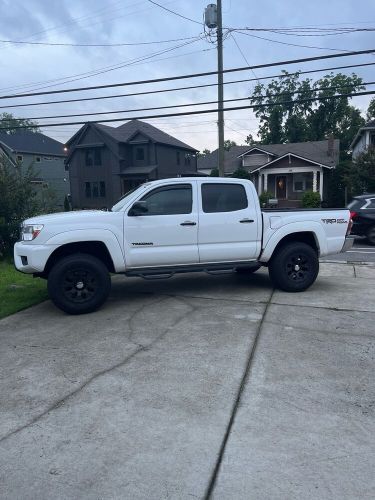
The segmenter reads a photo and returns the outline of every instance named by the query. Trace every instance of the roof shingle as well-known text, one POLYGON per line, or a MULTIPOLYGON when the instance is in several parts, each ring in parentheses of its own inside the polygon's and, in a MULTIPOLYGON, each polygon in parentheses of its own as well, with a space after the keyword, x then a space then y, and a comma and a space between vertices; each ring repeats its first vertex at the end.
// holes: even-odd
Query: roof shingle
POLYGON ((0 133, 0 141, 14 151, 19 153, 42 154, 58 156, 66 156, 64 149, 64 145, 58 141, 38 132, 23 131, 10 134, 0 133))

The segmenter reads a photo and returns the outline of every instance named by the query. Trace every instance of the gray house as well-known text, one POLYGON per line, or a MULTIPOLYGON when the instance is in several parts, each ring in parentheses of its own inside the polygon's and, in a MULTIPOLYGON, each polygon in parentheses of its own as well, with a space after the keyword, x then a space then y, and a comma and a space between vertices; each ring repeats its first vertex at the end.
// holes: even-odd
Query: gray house
MULTIPOLYGON (((235 146, 225 153, 224 169, 226 175, 230 176, 236 170, 241 167, 248 171, 259 195, 265 191, 270 192, 278 201, 279 207, 298 207, 305 191, 311 190, 319 192, 322 200, 327 198, 327 184, 325 180, 331 170, 335 168, 339 159, 339 140, 330 139, 321 141, 298 143, 264 145, 260 144, 249 146, 235 146)), ((217 149, 210 154, 198 159, 198 171, 209 175, 211 170, 217 167, 217 149)))
POLYGON ((100 124, 90 123, 83 126, 67 143, 68 155, 66 161, 70 176, 72 203, 74 208, 110 208, 124 194, 135 187, 149 180, 197 174, 197 150, 151 125, 138 120, 132 120, 116 128, 100 124))
POLYGON ((55 208, 61 209, 64 205, 64 197, 70 193, 69 177, 68 173, 65 169, 65 159, 66 155, 63 144, 43 134, 26 131, 20 131, 20 132, 9 134, 0 133, 0 153, 7 158, 13 167, 21 166, 21 171, 25 171, 28 167, 32 166, 35 176, 32 182, 39 193, 43 196, 43 192, 49 191, 53 196, 55 208))
POLYGON ((359 130, 351 144, 350 148, 352 149, 352 157, 354 161, 360 154, 364 152, 370 147, 375 147, 375 120, 371 120, 362 127, 359 130))

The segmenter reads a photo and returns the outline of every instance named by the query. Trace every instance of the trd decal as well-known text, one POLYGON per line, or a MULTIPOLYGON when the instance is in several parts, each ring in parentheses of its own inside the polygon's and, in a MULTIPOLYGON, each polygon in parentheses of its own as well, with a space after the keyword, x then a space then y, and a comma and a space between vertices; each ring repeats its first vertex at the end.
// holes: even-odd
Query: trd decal
POLYGON ((135 246, 153 246, 153 243, 151 242, 133 242, 132 245, 135 246))
POLYGON ((328 224, 349 224, 347 223, 349 222, 344 219, 338 219, 332 218, 334 219, 322 219, 322 222, 328 224))

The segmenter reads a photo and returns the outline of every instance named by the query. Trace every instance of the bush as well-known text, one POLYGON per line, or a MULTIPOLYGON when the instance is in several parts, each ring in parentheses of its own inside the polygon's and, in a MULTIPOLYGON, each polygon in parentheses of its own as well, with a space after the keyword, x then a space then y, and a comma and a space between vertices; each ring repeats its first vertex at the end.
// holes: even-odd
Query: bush
POLYGON ((302 207, 305 208, 319 208, 321 205, 321 200, 319 192, 307 191, 303 194, 302 201, 302 207))
POLYGON ((219 172, 218 168, 215 168, 211 170, 210 176, 213 177, 219 177, 219 172))
POLYGON ((259 198, 260 206, 263 207, 268 203, 268 200, 274 196, 271 192, 267 191, 265 191, 259 195, 259 198))
POLYGON ((231 177, 234 178, 245 179, 250 180, 250 175, 248 171, 241 167, 240 167, 234 171, 231 177))
POLYGON ((6 157, 0 157, 0 252, 0 256, 11 252, 13 245, 19 236, 19 231, 20 223, 25 219, 37 213, 40 207, 35 195, 31 181, 35 177, 31 168, 22 173, 20 167, 16 167, 7 161, 6 157))

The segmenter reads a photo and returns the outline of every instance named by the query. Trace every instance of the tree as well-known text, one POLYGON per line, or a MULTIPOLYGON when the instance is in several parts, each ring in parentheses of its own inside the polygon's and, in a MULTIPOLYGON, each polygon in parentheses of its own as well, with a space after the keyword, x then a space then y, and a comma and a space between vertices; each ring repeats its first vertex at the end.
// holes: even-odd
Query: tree
POLYGON ((352 168, 348 174, 348 179, 351 185, 353 195, 359 195, 368 192, 372 193, 375 192, 375 147, 371 147, 356 158, 352 168))
POLYGON ((39 208, 39 204, 30 181, 35 177, 31 167, 22 173, 20 167, 15 167, 5 156, 0 156, 0 255, 10 251, 18 236, 19 228, 21 221, 35 214, 39 208))
POLYGON ((7 130, 0 130, 2 132, 8 134, 13 134, 22 131, 27 130, 31 132, 40 132, 39 127, 32 127, 39 124, 31 120, 19 118, 16 118, 10 113, 3 112, 5 113, 0 113, 0 129, 4 128, 7 130), (25 128, 20 129, 15 127, 19 127, 24 126, 25 128))
POLYGON ((208 149, 206 147, 203 151, 198 153, 197 156, 198 158, 203 157, 204 157, 210 154, 212 152, 208 149))
POLYGON ((368 121, 375 119, 375 97, 371 99, 367 112, 366 117, 368 121))
POLYGON ((227 151, 229 151, 232 147, 237 145, 236 142, 228 139, 224 141, 224 149, 227 151))
POLYGON ((349 94, 364 89, 361 78, 354 74, 350 76, 331 73, 314 82, 310 79, 300 79, 300 73, 293 74, 283 71, 284 76, 273 80, 267 85, 259 83, 255 88, 249 102, 255 106, 254 110, 256 117, 261 121, 258 134, 262 143, 266 144, 323 140, 329 135, 333 135, 341 140, 341 147, 344 151, 348 150, 351 141, 358 129, 364 122, 359 110, 349 104, 349 97, 338 97, 334 99, 323 99, 341 94, 349 94), (313 97, 321 100, 311 101, 313 97))

